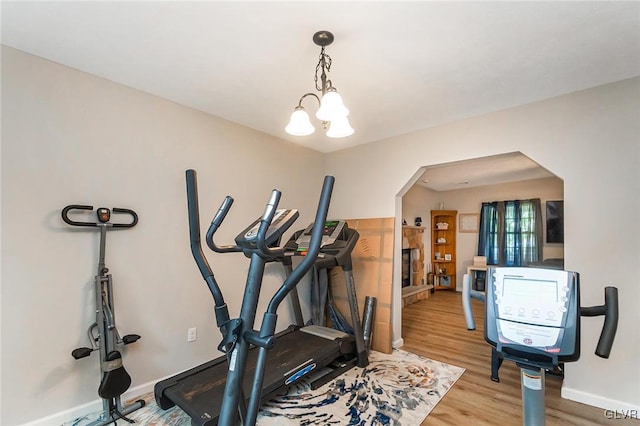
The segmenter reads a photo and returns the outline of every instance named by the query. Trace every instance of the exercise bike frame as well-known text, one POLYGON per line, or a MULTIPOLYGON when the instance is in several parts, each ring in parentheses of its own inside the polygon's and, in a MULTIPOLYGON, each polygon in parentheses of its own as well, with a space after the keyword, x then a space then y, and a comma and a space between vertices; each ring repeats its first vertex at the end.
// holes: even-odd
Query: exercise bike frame
POLYGON ((123 406, 120 396, 127 390, 131 382, 131 378, 124 369, 118 347, 137 341, 141 336, 133 334, 121 337, 116 327, 113 296, 112 277, 105 263, 106 234, 110 228, 130 228, 136 225, 138 221, 138 216, 133 210, 121 208, 115 208, 111 210, 104 208, 97 208, 98 222, 88 222, 72 220, 68 213, 74 210, 93 211, 93 206, 83 205, 68 205, 61 212, 62 219, 70 226, 99 228, 100 236, 98 270, 94 279, 96 311, 96 320, 89 328, 87 332, 91 348, 79 348, 72 351, 72 356, 76 359, 87 357, 94 351, 98 350, 100 358, 101 381, 97 391, 102 399, 103 410, 99 418, 86 426, 103 426, 114 422, 119 418, 131 422, 126 415, 144 406, 146 401, 140 399, 127 406, 123 406), (128 223, 109 223, 112 211, 116 213, 129 215, 132 220, 128 223))

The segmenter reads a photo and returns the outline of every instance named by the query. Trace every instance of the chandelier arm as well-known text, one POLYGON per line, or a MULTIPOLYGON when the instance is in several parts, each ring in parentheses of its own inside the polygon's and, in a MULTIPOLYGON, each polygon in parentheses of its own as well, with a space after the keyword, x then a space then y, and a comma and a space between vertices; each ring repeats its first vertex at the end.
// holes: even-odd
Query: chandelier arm
POLYGON ((314 93, 309 92, 309 93, 304 94, 300 99, 298 105, 298 107, 302 107, 302 103, 303 99, 309 96, 313 96, 317 100, 319 107, 321 104, 321 102, 319 97, 314 93))

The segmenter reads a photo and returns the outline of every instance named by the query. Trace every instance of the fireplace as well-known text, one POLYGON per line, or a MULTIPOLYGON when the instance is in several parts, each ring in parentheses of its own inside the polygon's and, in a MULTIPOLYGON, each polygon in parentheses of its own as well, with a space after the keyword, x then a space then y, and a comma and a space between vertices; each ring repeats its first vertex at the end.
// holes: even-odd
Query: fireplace
POLYGON ((411 265, 412 261, 411 256, 411 249, 402 249, 402 288, 407 287, 411 285, 412 276, 411 265))

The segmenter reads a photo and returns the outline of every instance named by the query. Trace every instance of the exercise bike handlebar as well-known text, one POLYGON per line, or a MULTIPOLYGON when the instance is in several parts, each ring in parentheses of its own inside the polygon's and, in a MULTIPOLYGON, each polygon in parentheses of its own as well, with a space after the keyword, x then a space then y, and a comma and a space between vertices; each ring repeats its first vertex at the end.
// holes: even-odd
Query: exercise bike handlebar
POLYGON ((580 307, 580 315, 589 317, 594 316, 605 316, 603 326, 596 349, 595 354, 602 358, 608 358, 610 354, 617 329, 618 319, 618 289, 615 287, 605 287, 605 304, 600 306, 584 307, 580 307))
POLYGON ((234 201, 234 199, 230 196, 226 196, 218 210, 214 216, 207 232, 206 237, 206 242, 209 248, 215 252, 220 253, 238 252, 243 250, 236 245, 227 245, 221 246, 216 244, 213 239, 213 236, 225 218, 231 207, 234 201))
MULTIPOLYGON (((72 226, 87 227, 96 227, 100 225, 98 222, 88 222, 76 221, 69 218, 69 212, 72 210, 81 210, 92 211, 94 206, 84 205, 69 205, 64 207, 61 213, 62 219, 68 224, 72 226)), ((130 215, 132 219, 130 223, 110 223, 109 225, 114 228, 130 228, 135 226, 138 222, 138 216, 136 212, 130 209, 122 208, 112 208, 113 213, 121 213, 130 215)))

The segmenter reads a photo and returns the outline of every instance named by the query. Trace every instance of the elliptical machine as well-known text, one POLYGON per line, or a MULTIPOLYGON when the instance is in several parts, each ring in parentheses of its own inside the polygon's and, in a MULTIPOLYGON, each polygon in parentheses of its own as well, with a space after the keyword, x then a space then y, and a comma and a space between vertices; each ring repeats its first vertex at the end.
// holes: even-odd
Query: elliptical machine
POLYGON ((93 211, 93 206, 79 205, 68 205, 61 211, 62 219, 70 226, 100 228, 100 244, 98 268, 98 272, 94 279, 96 308, 96 320, 87 330, 90 347, 81 347, 72 351, 72 355, 76 360, 87 357, 94 351, 99 351, 100 357, 101 380, 98 389, 98 394, 103 400, 103 410, 99 418, 86 426, 101 426, 117 422, 117 419, 122 419, 130 423, 135 423, 124 416, 146 405, 145 401, 141 399, 127 406, 122 406, 120 397, 129 387, 131 383, 131 378, 123 366, 121 354, 118 347, 136 342, 142 337, 134 333, 120 337, 116 327, 113 297, 112 277, 105 265, 105 250, 107 230, 118 228, 130 228, 136 225, 138 221, 138 216, 133 210, 121 208, 98 208, 96 211, 98 222, 86 222, 76 221, 69 218, 69 212, 73 210, 93 211), (131 223, 109 223, 112 213, 131 215, 131 223))
MULTIPOLYGON (((214 217, 205 236, 208 247, 218 253, 242 252, 250 261, 239 318, 231 318, 223 296, 201 247, 196 170, 188 169, 186 175, 190 238, 192 254, 214 300, 216 323, 223 337, 218 349, 226 354, 226 377, 220 405, 211 409, 220 411, 218 415, 210 411, 191 410, 195 395, 191 394, 188 403, 180 406, 192 417, 192 423, 213 420, 217 415, 217 424, 224 426, 234 425, 239 414, 243 425, 255 425, 264 390, 265 375, 272 374, 267 368, 267 354, 277 346, 275 333, 278 307, 313 265, 318 256, 332 191, 334 180, 333 176, 325 176, 307 254, 300 264, 288 276, 270 300, 264 314, 260 330, 253 330, 264 271, 266 263, 279 260, 284 256, 285 248, 279 246, 280 239, 300 215, 296 209, 277 209, 281 193, 274 189, 262 216, 239 234, 232 245, 217 245, 213 238, 230 209, 234 199, 227 195, 214 217), (253 358, 250 366, 248 358, 253 358)), ((179 377, 158 383, 155 388, 156 399, 161 407, 169 406, 165 393, 170 393, 174 390, 178 393, 184 374, 179 377)), ((286 384, 294 383, 315 368, 316 364, 296 362, 280 379, 286 384)), ((191 371, 186 372, 185 381, 198 376, 201 368, 197 367, 191 371)), ((215 370, 203 364, 204 371, 215 370)), ((296 354, 290 354, 292 360, 296 354)))
POLYGON ((224 298, 202 249, 200 227, 196 170, 186 170, 187 201, 191 252, 201 274, 214 300, 216 322, 224 338, 217 349, 226 354, 156 383, 154 387, 155 399, 159 407, 166 410, 176 405, 191 417, 191 424, 195 426, 230 425, 239 411, 244 424, 253 424, 260 404, 303 378, 314 389, 354 366, 357 360, 367 362, 364 340, 359 346, 354 336, 339 331, 316 326, 304 326, 300 304, 296 290, 297 283, 312 266, 345 265, 358 238, 357 231, 340 232, 344 227, 326 219, 334 177, 325 177, 315 221, 305 230, 296 232, 290 241, 281 247, 282 237, 300 215, 296 209, 276 209, 280 195, 280 191, 274 190, 262 218, 256 220, 235 238, 234 244, 218 245, 213 237, 230 209, 233 200, 230 196, 226 198, 213 218, 205 237, 207 246, 216 253, 242 252, 250 261, 239 318, 230 318, 224 298), (286 273, 284 284, 272 298, 258 335, 252 330, 265 266, 269 262, 283 263, 286 273), (274 335, 277 307, 289 295, 297 322, 274 335), (297 254, 302 262, 293 270, 292 257, 297 254), (358 357, 357 346, 362 348, 365 357, 358 357), (297 235, 306 241, 296 243, 297 235), (246 405, 250 393, 252 398, 246 405))

